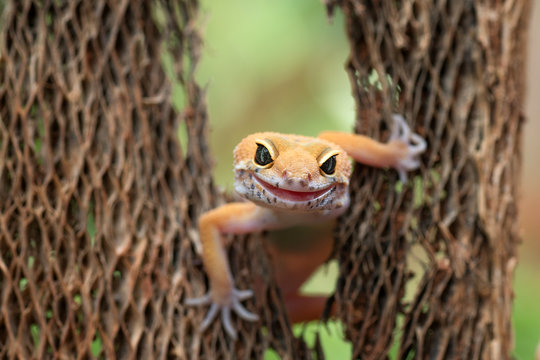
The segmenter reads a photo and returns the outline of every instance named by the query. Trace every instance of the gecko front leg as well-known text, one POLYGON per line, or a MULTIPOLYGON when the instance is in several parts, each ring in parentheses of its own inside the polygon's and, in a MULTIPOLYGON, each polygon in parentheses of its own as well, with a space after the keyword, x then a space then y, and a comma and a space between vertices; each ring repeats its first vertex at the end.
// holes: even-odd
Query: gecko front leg
POLYGON ((209 278, 210 286, 209 292, 204 297, 187 299, 185 305, 211 305, 209 310, 200 327, 201 332, 209 326, 220 311, 223 325, 226 331, 235 340, 237 336, 231 321, 231 310, 246 321, 258 321, 258 316, 246 310, 240 301, 250 298, 254 293, 250 290, 239 290, 234 287, 234 281, 231 274, 229 264, 223 244, 223 234, 246 234, 271 228, 275 222, 270 212, 251 203, 230 203, 204 213, 199 220, 199 229, 202 246, 202 256, 205 269, 209 278))
POLYGON ((388 143, 382 143, 363 135, 353 134, 336 131, 330 131, 322 132, 318 137, 332 142, 340 146, 357 162, 371 166, 382 168, 387 167, 391 167, 397 170, 401 181, 406 183, 407 177, 407 172, 416 169, 420 166, 419 155, 423 153, 426 149, 426 142, 419 134, 412 133, 404 118, 398 114, 393 114, 394 126, 388 143))

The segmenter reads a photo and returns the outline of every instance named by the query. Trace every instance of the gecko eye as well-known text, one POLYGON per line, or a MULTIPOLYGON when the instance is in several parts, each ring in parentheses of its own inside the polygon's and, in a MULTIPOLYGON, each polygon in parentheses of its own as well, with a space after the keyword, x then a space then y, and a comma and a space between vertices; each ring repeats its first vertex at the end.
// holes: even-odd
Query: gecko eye
POLYGON ((254 160, 256 164, 262 166, 266 166, 272 163, 273 161, 272 157, 269 150, 263 145, 261 144, 257 144, 257 149, 256 151, 254 160))
POLYGON ((320 165, 320 168, 325 174, 330 175, 334 174, 336 165, 336 158, 337 154, 330 157, 320 165))

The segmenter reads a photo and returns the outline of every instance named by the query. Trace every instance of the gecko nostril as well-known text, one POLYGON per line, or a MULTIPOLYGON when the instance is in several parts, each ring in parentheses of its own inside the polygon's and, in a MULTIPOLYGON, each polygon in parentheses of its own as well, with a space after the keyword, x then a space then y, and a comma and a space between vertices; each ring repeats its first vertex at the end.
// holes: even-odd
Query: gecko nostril
POLYGON ((302 178, 299 182, 299 184, 303 187, 307 187, 307 181, 306 181, 303 179, 302 178))
POLYGON ((288 172, 287 174, 287 170, 283 170, 282 174, 282 178, 287 178, 288 172))

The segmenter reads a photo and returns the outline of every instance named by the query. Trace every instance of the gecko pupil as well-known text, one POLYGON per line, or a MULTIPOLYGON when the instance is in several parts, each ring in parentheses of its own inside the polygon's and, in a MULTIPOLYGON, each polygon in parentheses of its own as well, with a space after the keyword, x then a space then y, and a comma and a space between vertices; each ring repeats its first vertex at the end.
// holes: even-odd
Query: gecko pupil
POLYGON ((273 161, 269 151, 266 147, 260 144, 256 144, 258 145, 255 155, 255 162, 259 165, 264 166, 269 164, 273 161))
POLYGON ((333 155, 324 162, 320 167, 321 170, 325 173, 329 175, 331 175, 335 172, 336 162, 336 155, 333 155))

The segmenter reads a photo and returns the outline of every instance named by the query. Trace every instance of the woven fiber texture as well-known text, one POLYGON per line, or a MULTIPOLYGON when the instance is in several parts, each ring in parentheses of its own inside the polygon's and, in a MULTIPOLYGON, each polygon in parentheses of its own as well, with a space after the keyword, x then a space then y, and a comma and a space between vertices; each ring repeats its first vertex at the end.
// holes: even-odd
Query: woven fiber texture
POLYGON ((396 174, 357 167, 352 185, 352 207, 342 220, 336 235, 341 269, 336 297, 339 309, 339 317, 346 323, 347 335, 353 345, 355 358, 378 359, 386 357, 394 339, 400 342, 398 359, 508 359, 513 347, 511 317, 513 271, 517 262, 518 228, 517 209, 524 88, 526 29, 530 3, 526 1, 327 1, 330 14, 338 7, 344 12, 351 51, 346 65, 357 107, 357 131, 382 139, 387 138, 393 112, 401 113, 429 145, 420 169, 403 188, 396 184, 396 174))
POLYGON ((206 292, 206 282, 198 248, 197 220, 200 214, 224 201, 211 183, 211 162, 207 142, 207 115, 203 91, 193 80, 201 49, 197 1, 14 0, 6 3, 1 38, 0 145, 0 358, 180 358, 184 359, 261 358, 269 345, 282 355, 310 356, 302 341, 294 339, 260 241, 240 238, 231 250, 231 265, 239 287, 246 288, 259 279, 257 311, 269 331, 264 337, 260 326, 236 322, 243 335, 233 344, 217 322, 203 335, 197 331, 205 312, 183 306, 184 300, 206 292))
MULTIPOLYGON (((212 183, 204 90, 193 80, 202 45, 197 0, 11 0, 4 3, 0 44, 0 336, 0 358, 101 358, 260 359, 269 346, 284 359, 324 358, 319 341, 312 350, 293 335, 260 235, 235 238, 228 251, 238 289, 253 288, 257 296, 244 304, 262 318, 258 324, 234 319, 240 340, 232 343, 217 321, 203 334, 196 331, 206 311, 183 305, 185 299, 206 293, 207 283, 199 254, 197 219, 201 213, 226 201, 212 183)), ((526 22, 528 0, 500 1, 363 1, 327 1, 328 12, 343 11, 351 49, 346 68, 357 105, 356 131, 386 141, 394 112, 400 112, 429 143, 420 169, 401 187, 395 173, 356 166, 351 185, 353 204, 337 225, 335 253, 340 262, 340 276, 334 300, 356 359, 385 359, 394 340, 400 340, 399 358, 466 359, 508 358, 512 347, 511 312, 513 270, 517 261, 517 184, 519 180, 526 22)))

